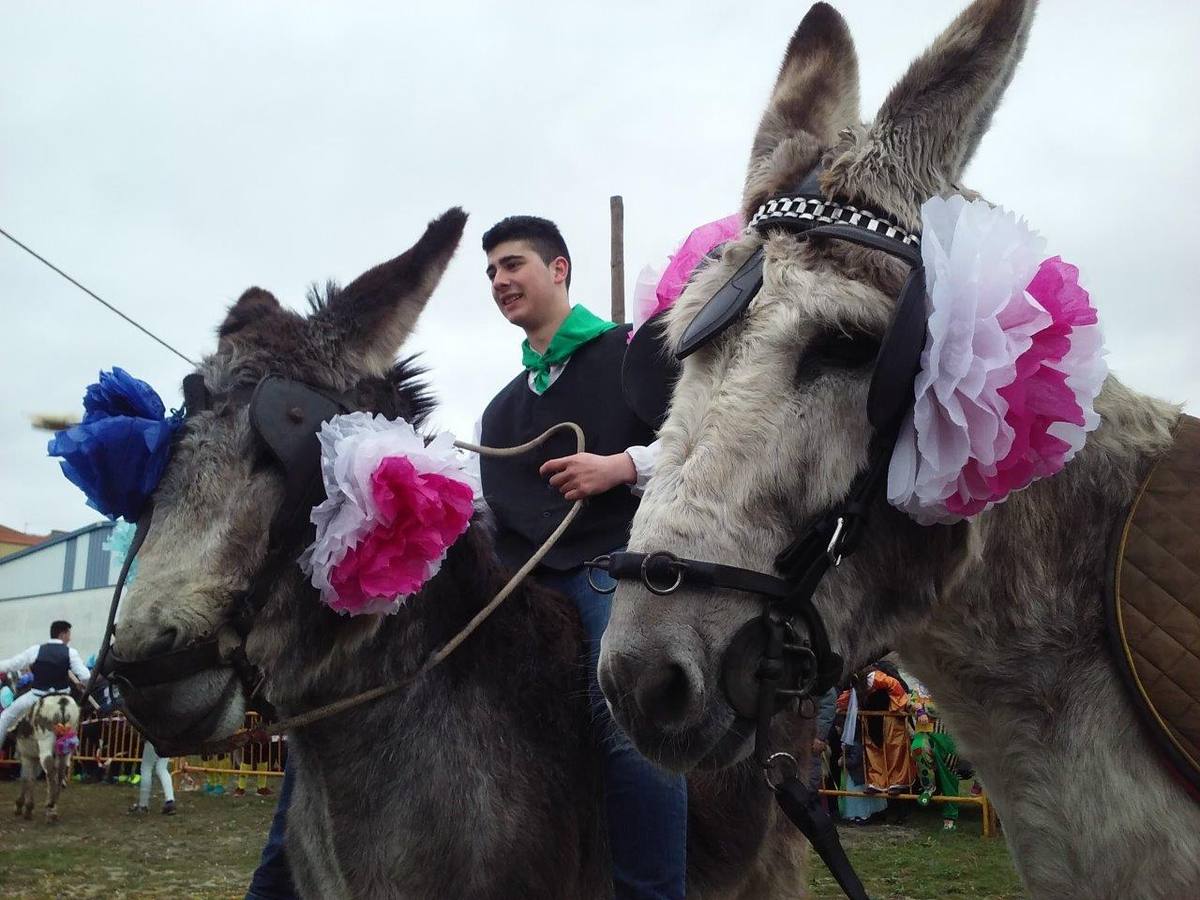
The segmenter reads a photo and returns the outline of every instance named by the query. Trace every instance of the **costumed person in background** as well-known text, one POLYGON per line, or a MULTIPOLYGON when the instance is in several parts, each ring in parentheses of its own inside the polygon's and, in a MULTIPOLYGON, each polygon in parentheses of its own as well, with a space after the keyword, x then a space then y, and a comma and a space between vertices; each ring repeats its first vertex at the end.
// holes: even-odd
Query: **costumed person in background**
MULTIPOLYGON (((858 694, 852 690, 846 690, 838 698, 838 709, 845 714, 841 735, 842 767, 841 790, 853 792, 864 790, 867 779, 865 772, 865 754, 859 733, 860 725, 858 694)), ((842 818, 855 825, 864 825, 874 816, 886 810, 887 801, 881 797, 867 797, 845 796, 839 798, 839 811, 842 818)))
POLYGON ((8 732, 36 703, 42 697, 53 694, 71 694, 71 674, 86 685, 91 673, 75 649, 70 647, 71 627, 69 622, 58 620, 50 625, 50 641, 40 645, 34 645, 23 652, 0 662, 0 671, 17 671, 29 668, 32 674, 32 689, 14 698, 12 703, 0 713, 0 738, 6 736, 8 732))
MULTIPOLYGON (((928 804, 935 791, 943 796, 956 796, 959 792, 959 779, 955 771, 956 749, 953 739, 944 729, 930 700, 926 698, 914 698, 916 723, 911 745, 911 754, 916 764, 921 789, 918 802, 923 806, 928 804)), ((943 830, 954 831, 959 813, 958 803, 948 802, 942 804, 943 830)))
MULTIPOLYGON (((906 724, 902 715, 864 716, 864 745, 866 761, 866 792, 901 793, 909 788, 916 779, 916 771, 910 752, 910 743, 906 724)), ((851 675, 851 687, 838 698, 839 709, 847 709, 851 694, 857 696, 861 710, 902 714, 910 712, 909 693, 902 681, 875 667, 851 675)))
MULTIPOLYGON (((905 672, 902 677, 910 686, 915 722, 911 746, 911 753, 917 768, 920 790, 918 802, 925 807, 935 793, 945 796, 959 796, 962 764, 958 756, 955 743, 938 715, 928 690, 917 678, 905 672)), ((954 831, 960 811, 957 803, 942 803, 943 830, 954 831)))
POLYGON ((233 766, 239 773, 236 778, 236 787, 233 793, 234 797, 239 798, 245 796, 249 773, 257 773, 257 796, 269 796, 274 793, 267 783, 266 764, 261 758, 264 752, 262 743, 253 742, 241 747, 237 748, 231 752, 231 761, 233 766))
MULTIPOLYGON (((629 527, 656 454, 654 429, 628 406, 620 384, 629 328, 602 319, 569 299, 571 263, 568 249, 555 223, 533 216, 512 216, 491 227, 482 238, 493 299, 505 320, 523 330, 522 370, 488 405, 481 420, 480 443, 500 448, 525 443, 556 423, 573 420, 584 429, 588 452, 576 453, 571 435, 557 435, 530 454, 517 458, 485 457, 479 462, 484 496, 495 517, 497 550, 502 561, 514 568, 524 563, 562 520, 575 500, 587 498, 589 502, 532 575, 540 584, 564 594, 577 608, 585 630, 590 699, 603 765, 615 894, 617 898, 681 898, 685 895, 687 794, 684 777, 663 772, 641 756, 612 719, 596 678, 600 645, 611 611, 611 595, 592 588, 584 562, 622 548, 628 540, 629 527)), ((613 586, 605 572, 591 574, 602 587, 613 586)))

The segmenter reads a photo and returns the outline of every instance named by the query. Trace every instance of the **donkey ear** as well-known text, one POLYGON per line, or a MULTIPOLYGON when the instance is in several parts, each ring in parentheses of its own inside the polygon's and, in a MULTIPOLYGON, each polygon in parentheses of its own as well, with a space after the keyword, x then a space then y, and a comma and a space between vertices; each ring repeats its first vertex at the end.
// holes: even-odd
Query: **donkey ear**
POLYGON ((864 149, 854 155, 860 160, 873 155, 876 176, 890 179, 893 190, 915 188, 915 195, 903 197, 903 206, 921 202, 956 185, 983 136, 1023 54, 1037 0, 978 0, 965 10, 910 68, 888 95, 871 128, 864 149))
POLYGON ((859 78, 857 57, 848 26, 839 13, 826 3, 818 3, 809 10, 790 40, 772 94, 753 142, 743 201, 743 213, 747 218, 770 195, 797 184, 819 160, 820 152, 834 144, 839 131, 859 121, 859 78))
POLYGON ((399 348, 413 329, 421 312, 444 272, 460 241, 468 216, 461 208, 455 207, 431 222, 416 244, 399 256, 362 274, 331 299, 328 308, 315 314, 314 320, 328 323, 340 339, 342 352, 351 356, 364 371, 380 372, 390 367, 399 348))
POLYGON ((238 337, 262 325, 264 321, 277 315, 282 308, 277 299, 269 292, 257 287, 251 287, 244 292, 230 309, 224 321, 218 328, 219 347, 223 347, 238 337))

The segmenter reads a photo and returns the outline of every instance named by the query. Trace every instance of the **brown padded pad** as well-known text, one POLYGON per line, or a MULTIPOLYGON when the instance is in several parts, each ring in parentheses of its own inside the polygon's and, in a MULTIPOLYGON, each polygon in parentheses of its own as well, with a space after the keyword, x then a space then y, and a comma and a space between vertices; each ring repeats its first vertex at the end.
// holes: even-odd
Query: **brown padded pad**
POLYGON ((1173 448, 1155 464, 1127 521, 1115 564, 1117 638, 1124 652, 1117 661, 1126 667, 1125 676, 1146 708, 1144 717, 1173 761, 1194 784, 1200 783, 1200 420, 1184 415, 1177 426, 1173 448))

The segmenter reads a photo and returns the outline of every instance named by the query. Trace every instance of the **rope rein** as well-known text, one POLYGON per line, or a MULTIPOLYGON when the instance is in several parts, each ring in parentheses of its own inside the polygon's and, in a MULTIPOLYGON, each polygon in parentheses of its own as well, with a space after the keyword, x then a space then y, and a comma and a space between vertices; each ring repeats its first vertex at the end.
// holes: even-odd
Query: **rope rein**
MULTIPOLYGON (((395 682, 380 686, 259 728, 239 731, 224 740, 204 744, 204 751, 235 749, 252 740, 260 740, 311 724, 362 704, 398 691, 409 685, 444 661, 484 623, 514 591, 555 545, 576 517, 584 502, 583 498, 575 501, 558 526, 490 601, 457 633, 433 653, 413 672, 395 682)), ((559 431, 569 430, 575 435, 578 452, 584 452, 585 438, 581 427, 572 422, 562 422, 551 427, 535 438, 523 444, 508 448, 494 448, 456 440, 457 448, 487 456, 504 458, 521 455, 539 446, 559 431)))

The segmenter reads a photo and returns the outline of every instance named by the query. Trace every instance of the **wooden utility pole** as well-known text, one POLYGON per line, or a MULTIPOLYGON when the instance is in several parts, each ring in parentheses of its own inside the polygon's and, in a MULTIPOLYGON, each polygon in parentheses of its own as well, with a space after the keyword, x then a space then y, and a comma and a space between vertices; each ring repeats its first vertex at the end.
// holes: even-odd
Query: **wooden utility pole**
POLYGON ((620 195, 610 196, 611 246, 611 320, 619 324, 624 323, 625 319, 623 223, 624 216, 623 199, 620 195))

